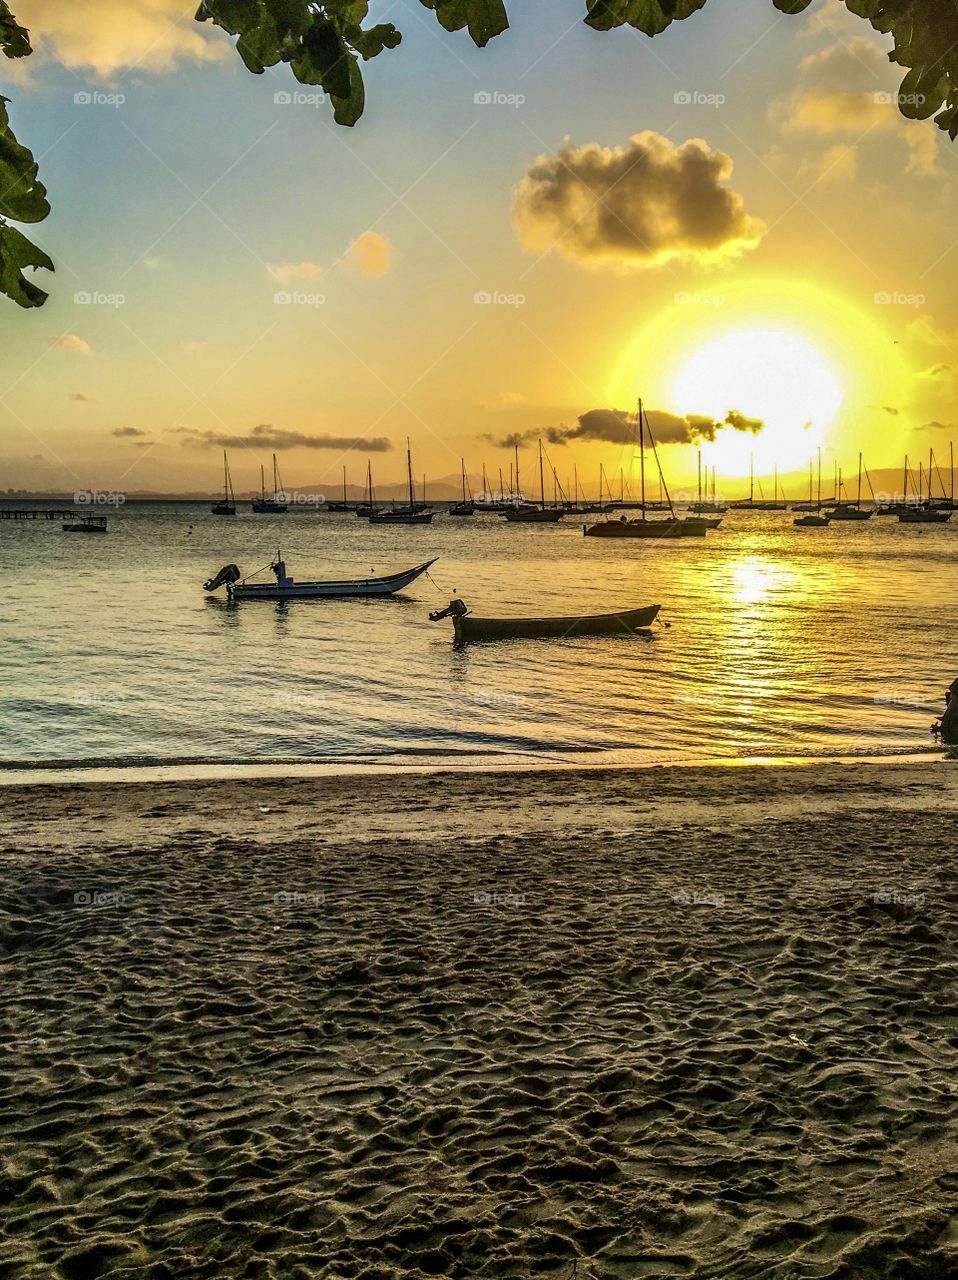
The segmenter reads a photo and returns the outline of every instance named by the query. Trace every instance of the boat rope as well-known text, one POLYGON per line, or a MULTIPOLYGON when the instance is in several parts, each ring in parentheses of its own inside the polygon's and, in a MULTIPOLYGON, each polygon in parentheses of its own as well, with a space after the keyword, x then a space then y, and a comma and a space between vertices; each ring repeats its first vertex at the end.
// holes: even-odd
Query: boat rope
MULTIPOLYGON (((433 577, 428 569, 424 571, 424 575, 428 578, 433 585, 437 593, 441 597, 445 597, 447 593, 433 577)), ((455 586, 452 591, 452 597, 456 595, 455 586)))

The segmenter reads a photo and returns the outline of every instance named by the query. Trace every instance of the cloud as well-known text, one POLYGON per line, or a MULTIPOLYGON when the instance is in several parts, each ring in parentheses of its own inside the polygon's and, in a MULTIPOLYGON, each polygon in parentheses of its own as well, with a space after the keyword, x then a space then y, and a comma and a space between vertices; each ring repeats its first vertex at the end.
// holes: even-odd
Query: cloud
POLYGON ((555 250, 578 265, 627 271, 658 266, 677 258, 717 261, 756 247, 766 226, 745 212, 742 197, 723 185, 733 172, 732 158, 695 138, 677 146, 658 133, 649 130, 632 136, 627 146, 608 148, 593 143, 577 147, 567 140, 555 156, 540 156, 520 181, 513 194, 513 219, 522 246, 532 252, 555 250))
POLYGON ((51 347, 88 356, 92 354, 92 348, 88 342, 74 334, 68 334, 49 337, 48 343, 51 347))
POLYGON ((512 406, 525 404, 526 397, 523 393, 515 391, 503 391, 500 396, 500 402, 504 405, 512 406))
POLYGON ((897 96, 901 75, 889 63, 886 53, 873 39, 857 38, 833 44, 806 57, 800 65, 798 86, 772 104, 769 117, 785 132, 826 138, 845 135, 853 141, 836 145, 822 155, 801 162, 802 176, 817 176, 819 180, 853 179, 857 172, 859 146, 870 134, 895 135, 909 148, 905 171, 926 176, 936 173, 938 149, 936 129, 907 121, 899 111, 897 96))
POLYGON ((340 437, 323 434, 316 435, 275 427, 271 424, 259 424, 246 434, 232 434, 184 428, 182 433, 192 438, 187 442, 220 447, 249 447, 277 451, 294 448, 349 450, 356 449, 368 452, 386 452, 392 450, 393 444, 386 437, 340 437))
POLYGON ((953 366, 943 362, 921 372, 918 376, 927 379, 939 379, 951 376, 955 372, 953 366))
POLYGON ((871 405, 870 408, 879 409, 891 416, 895 417, 899 416, 900 412, 898 408, 886 405, 871 405))
POLYGON ((147 270, 153 271, 159 269, 159 267, 163 265, 164 259, 160 256, 154 256, 152 257, 144 257, 142 261, 142 266, 147 270))
POLYGON ((79 392, 70 392, 68 398, 73 402, 94 404, 98 402, 94 398, 79 392))
POLYGON ((32 32, 36 54, 20 67, 21 78, 30 74, 30 65, 53 59, 72 70, 92 73, 107 80, 119 71, 128 68, 157 73, 169 72, 182 61, 203 62, 226 60, 233 55, 228 38, 209 23, 194 22, 195 7, 180 0, 85 0, 81 3, 66 3, 62 0, 18 0, 15 9, 18 20, 32 32))
POLYGON ((324 268, 310 261, 304 261, 298 264, 280 264, 267 266, 269 273, 277 282, 288 283, 294 280, 313 280, 323 276, 324 268))
POLYGON ((122 427, 113 430, 112 435, 118 438, 141 438, 147 435, 146 431, 133 427, 122 427))
POLYGON ((920 431, 952 431, 956 429, 953 424, 946 424, 936 420, 925 423, 922 427, 913 429, 920 431))
MULTIPOLYGON (((560 426, 513 433, 499 439, 487 434, 484 438, 501 448, 522 447, 542 436, 551 444, 566 445, 576 441, 598 441, 626 446, 636 446, 639 438, 636 415, 628 411, 612 409, 593 409, 579 416, 576 427, 560 426)), ((663 410, 645 410, 645 417, 657 444, 712 442, 724 428, 758 435, 764 428, 764 422, 732 409, 722 421, 698 414, 678 415, 663 410)))
POLYGON ((392 255, 392 246, 386 238, 371 230, 363 233, 348 246, 343 255, 342 264, 346 270, 374 278, 382 277, 390 270, 392 255))

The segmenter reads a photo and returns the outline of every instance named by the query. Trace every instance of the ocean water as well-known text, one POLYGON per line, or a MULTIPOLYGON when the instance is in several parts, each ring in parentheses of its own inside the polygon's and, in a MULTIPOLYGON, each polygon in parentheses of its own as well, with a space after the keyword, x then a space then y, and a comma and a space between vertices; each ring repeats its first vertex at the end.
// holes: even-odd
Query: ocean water
POLYGON ((65 535, 57 522, 0 522, 4 608, 0 617, 0 765, 148 764, 152 762, 409 762, 426 758, 538 762, 587 756, 592 762, 890 756, 937 751, 928 732, 947 686, 958 673, 958 516, 947 526, 903 526, 887 518, 817 530, 795 530, 790 512, 732 512, 708 539, 657 543, 583 539, 581 517, 550 527, 508 525, 492 515, 457 520, 442 512, 431 527, 374 528, 352 515, 309 512, 216 519, 206 505, 130 503, 111 516, 107 536, 65 535), (603 612, 659 602, 662 622, 650 640, 621 637, 509 642, 453 649, 451 625, 426 619, 455 592, 485 615, 603 612), (345 577, 408 567, 438 555, 434 569, 395 600, 228 604, 203 592, 202 582, 229 561, 248 573, 267 564, 280 547, 294 578, 345 577))

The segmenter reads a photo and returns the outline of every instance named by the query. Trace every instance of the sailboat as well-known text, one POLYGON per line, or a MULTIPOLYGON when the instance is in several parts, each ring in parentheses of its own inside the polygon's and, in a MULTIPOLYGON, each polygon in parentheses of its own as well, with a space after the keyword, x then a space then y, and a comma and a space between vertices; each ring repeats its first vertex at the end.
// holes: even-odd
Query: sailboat
POLYGON ((787 510, 788 503, 785 498, 779 499, 778 466, 775 467, 774 492, 773 501, 765 499, 760 479, 758 485, 760 497, 756 501, 755 492, 754 455, 750 455, 750 486, 748 498, 734 501, 730 504, 732 508, 738 509, 762 511, 777 510, 787 510))
POLYGON ((870 519, 873 514, 873 510, 863 510, 861 503, 862 453, 859 453, 858 468, 858 482, 857 495, 855 504, 841 502, 841 494, 842 482, 839 474, 839 500, 833 508, 826 513, 830 520, 845 521, 864 521, 870 519))
POLYGON ((367 477, 363 503, 359 505, 355 508, 356 515, 360 518, 368 518, 378 510, 374 504, 374 495, 371 471, 371 462, 367 460, 367 477))
POLYGON ((924 496, 923 489, 919 492, 920 500, 919 505, 909 506, 903 506, 898 512, 899 523, 920 524, 939 524, 948 522, 952 516, 950 507, 941 508, 935 505, 935 501, 933 497, 933 477, 935 469, 934 453, 932 449, 929 456, 927 500, 924 496))
POLYGON ((715 478, 713 466, 712 489, 712 497, 708 498, 708 475, 706 471, 705 495, 703 498, 702 471, 702 450, 698 449, 698 494, 697 501, 690 505, 689 509, 692 513, 701 514, 707 514, 724 515, 728 509, 727 505, 717 502, 715 496, 715 478))
MULTIPOLYGON (((566 512, 556 507, 548 509, 545 504, 544 491, 544 471, 541 437, 539 443, 540 499, 539 506, 523 504, 505 510, 504 514, 507 521, 513 523, 557 523, 566 512)), ((517 462, 517 482, 518 480, 518 460, 517 462)))
POLYGON ((679 519, 676 515, 663 475, 650 425, 648 432, 670 514, 669 518, 649 520, 646 507, 645 464, 645 438, 647 426, 645 421, 643 403, 640 398, 638 408, 641 490, 641 517, 632 521, 623 516, 616 520, 608 520, 583 528, 584 537, 603 537, 654 538, 704 537, 712 522, 699 519, 679 519))
POLYGON ((830 523, 830 516, 822 514, 821 489, 821 451, 819 447, 818 457, 817 505, 812 508, 812 461, 809 462, 809 490, 808 509, 810 513, 793 520, 796 527, 827 527, 830 523))
POLYGON ((467 482, 464 458, 461 458, 461 468, 462 496, 461 501, 452 505, 449 510, 450 516, 470 517, 475 514, 476 507, 473 501, 471 490, 467 501, 467 482))
POLYGON ((223 498, 215 503, 211 508, 212 514, 219 516, 236 516, 235 498, 231 478, 228 466, 226 450, 223 454, 224 472, 224 485, 223 498))
POLYGON ((408 506, 376 511, 369 514, 368 518, 371 525, 386 524, 420 525, 431 524, 434 516, 434 511, 421 509, 415 499, 410 443, 407 437, 407 466, 409 499, 408 506))
POLYGON ((350 504, 347 500, 347 471, 345 465, 343 468, 343 483, 342 487, 343 495, 342 501, 327 501, 326 505, 326 509, 331 512, 347 513, 354 512, 358 509, 355 504, 350 504))
POLYGON ((261 464, 261 498, 252 500, 252 511, 257 514, 281 514, 287 512, 287 505, 280 500, 282 492, 275 452, 272 456, 273 478, 273 491, 270 499, 266 498, 264 469, 261 464))

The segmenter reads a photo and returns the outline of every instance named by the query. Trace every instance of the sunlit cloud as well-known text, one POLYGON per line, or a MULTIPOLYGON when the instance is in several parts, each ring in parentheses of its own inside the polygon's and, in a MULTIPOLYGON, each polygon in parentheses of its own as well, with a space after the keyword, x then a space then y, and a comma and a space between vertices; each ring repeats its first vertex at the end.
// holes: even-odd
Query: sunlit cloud
POLYGON ((247 433, 229 433, 210 430, 202 431, 191 428, 184 428, 181 433, 189 437, 185 443, 202 446, 233 447, 246 447, 277 451, 294 448, 325 449, 342 451, 354 449, 377 453, 390 451, 393 447, 387 437, 333 436, 326 434, 313 434, 276 427, 271 424, 259 424, 247 433))
POLYGON ((289 283, 296 280, 314 280, 324 275, 324 267, 310 261, 304 261, 297 264, 283 264, 269 265, 268 270, 271 277, 281 283, 289 283))
MULTIPOLYGON (((575 426, 560 425, 514 432, 498 438, 488 433, 482 437, 499 448, 523 447, 541 438, 554 445, 566 445, 579 441, 601 442, 623 446, 637 446, 640 438, 636 415, 630 411, 615 409, 592 409, 580 415, 575 426)), ((695 414, 679 415, 663 410, 645 410, 645 420, 656 442, 660 444, 713 442, 724 429, 758 435, 766 426, 761 419, 749 417, 737 410, 731 410, 723 420, 718 421, 707 415, 695 414)))
POLYGON ((88 356, 92 354, 92 348, 88 342, 75 334, 68 334, 49 337, 48 343, 51 347, 88 356))
POLYGON ((711 149, 705 141, 695 138, 677 146, 660 134, 648 131, 634 135, 626 146, 610 148, 593 143, 577 147, 567 141, 555 156, 540 156, 518 184, 513 196, 513 217, 522 247, 533 252, 558 251, 562 256, 583 266, 631 270, 658 266, 677 258, 713 261, 733 256, 756 246, 765 232, 764 223, 746 213, 742 197, 723 184, 732 176, 733 162, 726 153, 711 149))
POLYGON ((382 277, 389 271, 392 260, 392 245, 387 239, 378 233, 370 230, 363 233, 348 246, 342 258, 342 264, 346 270, 374 278, 382 277))
POLYGON ((108 81, 116 73, 132 67, 151 72, 167 72, 183 61, 204 62, 224 60, 234 56, 230 42, 208 24, 198 24, 194 19, 196 5, 177 0, 85 0, 81 3, 66 3, 62 0, 18 0, 14 8, 18 20, 30 30, 35 52, 34 57, 17 65, 20 77, 29 76, 32 64, 54 60, 73 70, 92 73, 108 81))

